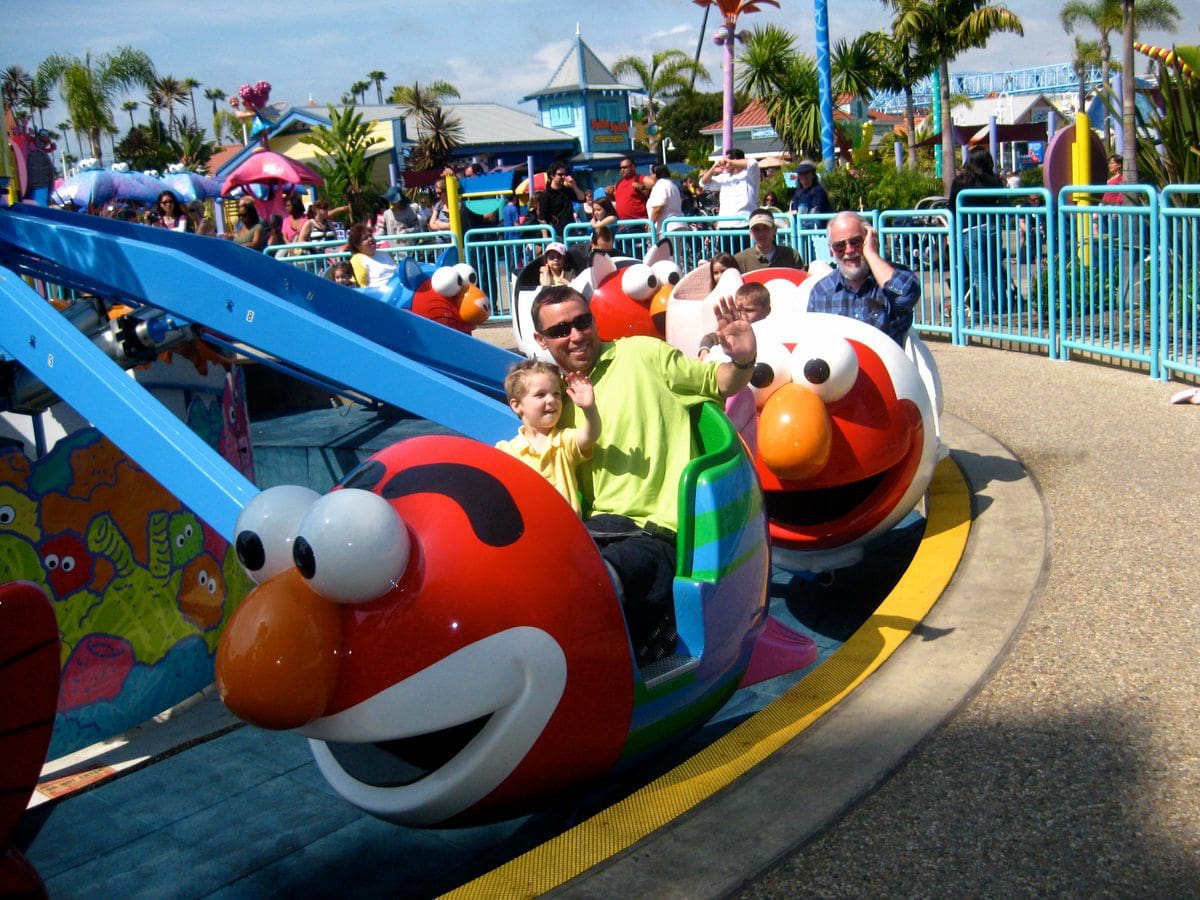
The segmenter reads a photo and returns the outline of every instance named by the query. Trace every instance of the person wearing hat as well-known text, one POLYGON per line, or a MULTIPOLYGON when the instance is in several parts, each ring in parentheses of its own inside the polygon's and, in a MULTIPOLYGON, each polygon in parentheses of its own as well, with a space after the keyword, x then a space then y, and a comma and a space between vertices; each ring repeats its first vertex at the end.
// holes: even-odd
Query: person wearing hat
POLYGON ((739 270, 743 273, 766 268, 779 268, 806 269, 806 263, 793 248, 776 243, 776 224, 774 215, 769 209, 759 208, 750 213, 749 228, 752 246, 734 255, 739 270))
POLYGON ((576 273, 566 266, 567 254, 567 248, 560 242, 551 242, 546 247, 543 264, 539 271, 539 286, 569 285, 576 273))
POLYGON ((815 163, 810 160, 803 160, 796 168, 798 186, 793 193, 790 204, 790 210, 801 215, 809 213, 828 213, 833 211, 826 192, 817 177, 815 163))
POLYGON ((382 216, 382 235, 396 235, 419 231, 420 225, 418 217, 410 202, 398 186, 390 186, 383 196, 389 206, 382 216))

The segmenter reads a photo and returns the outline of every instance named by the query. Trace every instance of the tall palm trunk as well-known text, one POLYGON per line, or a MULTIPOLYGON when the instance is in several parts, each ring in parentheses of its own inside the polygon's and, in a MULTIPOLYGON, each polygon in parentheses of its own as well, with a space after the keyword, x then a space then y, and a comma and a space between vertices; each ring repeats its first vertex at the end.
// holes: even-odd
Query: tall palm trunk
POLYGON ((1123 168, 1122 179, 1125 184, 1137 184, 1139 180, 1137 160, 1136 111, 1135 105, 1136 91, 1136 79, 1133 50, 1135 26, 1133 0, 1123 0, 1123 26, 1122 67, 1125 74, 1122 79, 1123 168))
POLYGON ((908 135, 907 142, 908 168, 915 173, 918 169, 918 159, 917 140, 915 120, 915 107, 913 91, 911 85, 906 84, 904 88, 905 106, 905 117, 908 135))
POLYGON ((950 98, 950 81, 948 67, 948 61, 944 60, 938 63, 939 79, 940 83, 939 90, 941 109, 941 115, 942 177, 946 196, 949 196, 952 183, 954 179, 957 165, 955 154, 950 98))

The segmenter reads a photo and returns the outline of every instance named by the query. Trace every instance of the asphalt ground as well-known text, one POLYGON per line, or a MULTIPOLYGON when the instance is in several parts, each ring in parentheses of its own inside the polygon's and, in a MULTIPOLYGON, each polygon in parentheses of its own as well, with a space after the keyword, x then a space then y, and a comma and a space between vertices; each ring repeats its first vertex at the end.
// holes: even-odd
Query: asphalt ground
MULTIPOLYGON (((1200 896, 1200 742, 1196 720, 1200 685, 1194 638, 1200 631, 1200 568, 1195 522, 1200 507, 1200 408, 1168 403, 1180 385, 1158 382, 1136 372, 997 350, 934 345, 933 349, 945 387, 946 409, 1004 444, 1037 484, 1048 512, 1048 558, 1023 629, 970 699, 857 806, 813 835, 796 830, 794 847, 752 874, 733 895, 739 898, 816 897, 989 897, 1038 896, 1185 897, 1200 896)), ((762 818, 789 816, 786 796, 762 818)), ((1011 581, 1008 570, 993 572, 998 588, 1011 581)))

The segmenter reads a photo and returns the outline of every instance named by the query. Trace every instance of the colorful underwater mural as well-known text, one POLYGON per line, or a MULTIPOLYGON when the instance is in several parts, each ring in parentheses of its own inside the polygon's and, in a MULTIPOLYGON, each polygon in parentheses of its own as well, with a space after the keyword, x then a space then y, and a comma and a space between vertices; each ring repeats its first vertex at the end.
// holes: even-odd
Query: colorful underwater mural
MULTIPOLYGON (((68 431, 40 459, 32 459, 27 443, 14 441, 0 448, 0 583, 24 579, 41 587, 52 600, 60 633, 61 684, 49 758, 60 756, 138 725, 212 683, 214 651, 227 618, 251 586, 227 542, 104 436, 90 426, 68 431)), ((177 354, 133 374, 247 477, 254 477, 241 370, 185 354, 177 354)))

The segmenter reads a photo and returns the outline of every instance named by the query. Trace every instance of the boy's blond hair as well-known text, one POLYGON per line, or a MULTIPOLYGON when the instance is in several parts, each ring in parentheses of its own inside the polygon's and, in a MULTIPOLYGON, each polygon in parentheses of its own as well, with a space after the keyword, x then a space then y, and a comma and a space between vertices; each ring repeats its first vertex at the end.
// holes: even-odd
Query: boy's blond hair
POLYGON ((771 302, 769 290, 765 285, 755 282, 745 282, 735 291, 735 300, 741 300, 751 303, 756 306, 770 310, 771 302))
POLYGON ((546 374, 560 379, 559 369, 553 364, 534 359, 527 359, 512 366, 509 370, 504 382, 505 395, 509 401, 520 401, 527 392, 529 379, 536 374, 546 374))

